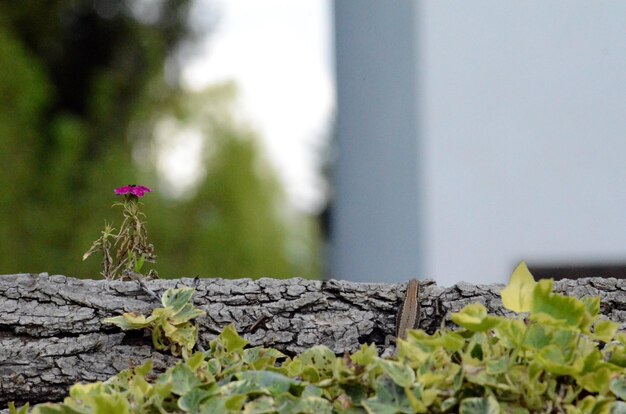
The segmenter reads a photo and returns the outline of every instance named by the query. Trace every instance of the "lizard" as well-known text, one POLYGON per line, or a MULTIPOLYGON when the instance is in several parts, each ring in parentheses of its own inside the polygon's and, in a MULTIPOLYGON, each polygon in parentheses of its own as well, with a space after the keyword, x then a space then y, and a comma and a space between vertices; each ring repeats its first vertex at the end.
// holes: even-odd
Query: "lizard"
POLYGON ((137 281, 140 287, 150 296, 158 302, 160 302, 161 299, 157 296, 155 292, 150 289, 145 282, 146 277, 142 274, 133 271, 127 270, 123 270, 123 276, 133 281, 137 281))
POLYGON ((396 323, 396 338, 406 340, 408 330, 417 328, 420 320, 421 308, 419 298, 419 282, 415 279, 411 279, 407 285, 405 296, 402 304, 397 314, 396 323))

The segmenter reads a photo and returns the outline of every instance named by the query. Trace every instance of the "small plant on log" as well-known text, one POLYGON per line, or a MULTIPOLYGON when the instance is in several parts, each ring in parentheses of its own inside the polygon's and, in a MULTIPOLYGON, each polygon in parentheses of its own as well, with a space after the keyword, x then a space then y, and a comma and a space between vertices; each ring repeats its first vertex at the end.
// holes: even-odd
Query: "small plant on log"
POLYGON ((103 256, 102 269, 101 273, 106 280, 124 279, 132 279, 137 276, 142 276, 148 278, 158 278, 156 271, 152 268, 145 276, 141 273, 145 263, 156 263, 156 257, 154 250, 154 246, 148 242, 148 233, 144 222, 145 215, 141 210, 143 204, 138 200, 152 190, 144 186, 128 185, 114 190, 115 194, 124 197, 124 201, 114 203, 112 207, 121 207, 123 211, 123 221, 118 233, 111 224, 106 223, 101 235, 83 256, 83 261, 94 253, 101 252, 103 256))
POLYGON ((164 294, 161 300, 163 308, 156 308, 149 317, 136 313, 127 313, 116 317, 105 319, 102 323, 113 324, 124 330, 148 329, 151 333, 154 348, 158 350, 167 350, 176 356, 182 356, 185 360, 190 355, 196 343, 198 335, 198 327, 191 322, 194 319, 207 313, 194 307, 190 302, 194 292, 193 288, 181 288, 179 289, 168 289, 164 294))
POLYGON ((207 352, 196 352, 150 382, 151 362, 123 372, 104 382, 74 385, 63 403, 38 405, 32 410, 34 414, 143 413, 316 413, 359 413, 380 414, 403 413, 524 414, 556 413, 577 414, 626 414, 626 334, 617 332, 618 323, 599 319, 599 298, 576 299, 552 293, 552 280, 534 281, 523 262, 515 271, 507 287, 501 293, 502 301, 512 317, 490 316, 483 305, 475 303, 452 315, 452 319, 459 327, 453 331, 442 329, 430 335, 420 330, 410 331, 407 340, 399 340, 397 354, 390 358, 380 358, 374 345, 364 345, 351 355, 337 356, 326 346, 316 346, 291 359, 277 350, 258 347, 247 348, 247 343, 230 325, 211 342, 207 352))

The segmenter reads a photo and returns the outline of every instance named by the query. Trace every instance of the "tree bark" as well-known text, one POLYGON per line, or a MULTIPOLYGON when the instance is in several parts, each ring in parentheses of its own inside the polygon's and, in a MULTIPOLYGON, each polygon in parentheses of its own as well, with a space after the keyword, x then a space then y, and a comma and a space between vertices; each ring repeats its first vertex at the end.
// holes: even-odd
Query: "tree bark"
MULTIPOLYGON (((176 361, 175 357, 153 350, 150 339, 141 332, 122 332, 115 326, 101 324, 103 319, 133 311, 148 315, 161 304, 145 292, 137 282, 82 280, 61 276, 18 274, 0 276, 0 407, 11 401, 32 403, 61 400, 73 383, 104 380, 129 367, 143 363, 148 358, 154 358, 156 371, 161 371, 176 361)), ((206 316, 197 319, 200 329, 199 342, 204 348, 228 323, 234 323, 238 331, 254 346, 274 347, 291 356, 317 344, 326 345, 337 354, 355 350, 363 343, 375 343, 383 352, 388 337, 394 334, 397 311, 402 301, 406 284, 371 284, 340 281, 312 281, 297 278, 282 280, 264 278, 259 280, 187 279, 145 281, 147 286, 159 296, 168 288, 188 286, 196 288, 193 305, 207 312, 206 316)), ((449 321, 450 314, 473 302, 483 303, 493 314, 505 315, 499 295, 503 285, 474 285, 462 283, 449 287, 439 287, 432 280, 420 281, 421 317, 419 327, 431 333, 449 321)), ((555 291, 577 297, 601 296, 601 314, 616 322, 626 322, 626 280, 595 278, 555 281, 555 291)))

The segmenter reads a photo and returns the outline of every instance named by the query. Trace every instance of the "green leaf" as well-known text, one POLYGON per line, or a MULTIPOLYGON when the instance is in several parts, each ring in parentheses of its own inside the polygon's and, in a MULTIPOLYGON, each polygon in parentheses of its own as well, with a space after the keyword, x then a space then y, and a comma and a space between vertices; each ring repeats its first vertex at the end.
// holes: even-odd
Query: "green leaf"
POLYGON ((458 404, 458 402, 457 398, 451 397, 446 399, 441 403, 441 411, 446 412, 458 404))
POLYGON ((582 358, 569 357, 565 355, 562 348, 555 345, 550 345, 540 350, 536 355, 536 361, 542 365, 546 370, 554 374, 561 375, 575 375, 581 372, 584 366, 584 362, 582 358))
POLYGON ((265 388, 274 395, 289 391, 291 386, 298 386, 302 383, 296 379, 290 378, 282 374, 270 371, 243 371, 236 374, 236 377, 241 380, 247 380, 259 387, 265 388))
POLYGON ((216 358, 212 358, 207 361, 207 372, 214 377, 222 374, 223 367, 222 366, 220 360, 216 358))
POLYGON ((474 365, 466 362, 463 366, 463 374, 466 381, 476 384, 483 385, 487 385, 491 384, 495 382, 493 377, 488 374, 486 367, 482 364, 478 365, 474 365))
POLYGON ((310 396, 308 397, 302 397, 298 398, 285 392, 276 398, 276 411, 280 414, 290 414, 294 413, 311 414, 332 414, 332 406, 330 402, 322 398, 310 396))
POLYGON ((621 401, 618 401, 614 402, 611 408, 610 414, 626 414, 626 403, 625 403, 621 401))
POLYGON ((531 309, 531 314, 534 320, 554 326, 571 329, 580 328, 586 311, 585 306, 580 300, 552 293, 553 285, 553 280, 540 280, 535 286, 533 293, 533 299, 531 309))
POLYGON ((581 377, 577 377, 577 383, 583 387, 586 391, 597 393, 604 394, 608 391, 609 387, 609 382, 612 374, 611 370, 606 367, 602 367, 594 371, 586 374, 581 377))
POLYGON ((158 325, 152 329, 152 339, 153 347, 158 350, 163 350, 167 349, 167 342, 165 336, 164 330, 162 325, 158 325))
POLYGON ((353 363, 363 366, 366 366, 370 364, 377 358, 378 354, 375 345, 362 344, 360 349, 352 354, 350 358, 353 363))
POLYGON ((508 348, 518 348, 522 347, 522 342, 526 336, 527 326, 522 320, 514 319, 502 319, 499 325, 495 329, 497 336, 503 345, 508 348))
POLYGON ((531 324, 527 329, 526 336, 525 336, 523 345, 527 348, 537 351, 541 350, 550 343, 550 337, 548 336, 544 327, 538 324, 531 324))
POLYGON ((476 359, 482 361, 484 356, 482 343, 479 341, 474 340, 469 343, 468 348, 470 351, 470 355, 471 357, 476 359))
POLYGON ((600 297, 585 297, 580 299, 584 305, 587 312, 592 320, 594 320, 599 316, 600 312, 600 297))
POLYGON ((12 401, 8 403, 9 414, 27 414, 28 412, 29 407, 29 403, 27 403, 23 406, 18 409, 17 410, 13 402, 12 401))
POLYGON ((503 374, 507 372, 509 368, 510 360, 508 356, 503 356, 497 359, 488 360, 486 364, 486 372, 490 375, 494 375, 503 374))
POLYGON ((118 414, 129 414, 129 404, 127 400, 121 395, 109 395, 101 394, 93 397, 93 414, 109 414, 113 413, 118 414))
POLYGON ((206 400, 202 403, 199 412, 202 413, 226 413, 228 412, 225 405, 226 401, 226 398, 221 396, 213 396, 206 400))
POLYGON ((172 350, 174 355, 178 355, 181 350, 185 359, 190 352, 191 352, 197 340, 197 333, 198 335, 197 327, 189 323, 176 326, 165 321, 161 326, 166 336, 171 343, 178 345, 178 348, 172 350))
POLYGON ((395 384, 389 377, 385 376, 378 378, 375 387, 376 391, 375 396, 361 402, 363 406, 369 414, 390 414, 403 413, 412 414, 413 410, 404 389, 395 384))
POLYGON ((114 317, 105 319, 102 322, 106 324, 113 324, 119 327, 123 330, 131 330, 142 329, 148 327, 152 323, 153 319, 152 317, 146 318, 145 316, 138 313, 133 312, 131 313, 125 313, 121 316, 114 317))
POLYGON ((194 292, 194 288, 181 288, 177 289, 169 289, 163 294, 162 299, 162 303, 164 307, 170 307, 176 312, 177 312, 190 302, 194 292))
POLYGON ((466 341, 462 336, 454 332, 444 331, 436 331, 433 335, 429 335, 422 330, 410 330, 408 334, 407 342, 412 345, 418 345, 420 349, 429 353, 439 350, 442 348, 451 353, 459 351, 465 346, 466 341))
POLYGON ((583 372, 588 373, 600 368, 603 366, 609 366, 604 363, 604 358, 601 352, 594 346, 589 353, 585 355, 584 360, 584 365, 583 372))
POLYGON ((248 396, 244 394, 239 394, 241 395, 233 395, 226 399, 225 404, 225 406, 227 410, 231 410, 235 412, 241 412, 244 405, 248 398, 248 396))
POLYGON ((121 391, 125 388, 127 389, 129 399, 134 399, 134 401, 140 404, 147 399, 149 395, 153 393, 153 386, 146 381, 143 377, 137 376, 133 376, 128 382, 127 387, 115 387, 121 391))
POLYGON ((517 406, 517 405, 505 403, 501 403, 501 412, 504 414, 530 414, 530 412, 525 408, 517 406))
POLYGON ((454 332, 439 332, 441 342, 440 343, 443 348, 451 354, 462 350, 466 343, 466 340, 460 335, 454 332))
POLYGON ((180 310, 176 312, 169 318, 171 323, 175 325, 187 322, 200 316, 206 315, 206 312, 196 308, 190 304, 185 304, 180 310))
POLYGON ((551 339, 553 343, 563 350, 570 349, 572 348, 577 340, 582 340, 582 338, 579 339, 579 334, 574 331, 566 329, 558 329, 553 332, 551 339))
POLYGON ((612 346, 610 351, 609 362, 623 368, 626 368, 626 350, 623 345, 618 346, 612 346))
POLYGON ((335 363, 336 357, 333 351, 331 351, 327 346, 317 345, 305 351, 295 359, 300 360, 304 367, 312 368, 323 378, 332 376, 333 368, 335 363))
POLYGON ((605 398, 600 396, 596 396, 588 395, 581 401, 575 406, 584 414, 610 414, 613 403, 605 398))
POLYGON ((493 328, 499 324, 500 320, 497 318, 488 315, 485 306, 479 303, 474 303, 464 307, 460 312, 451 314, 451 318, 453 322, 462 327, 471 331, 478 332, 483 332, 493 328))
POLYGON ((622 344, 622 345, 626 346, 626 333, 624 332, 620 332, 615 335, 615 340, 622 344))
POLYGON ((39 404, 34 407, 31 414, 86 414, 86 411, 77 411, 71 408, 64 404, 44 403, 46 404, 39 404))
POLYGON ((318 383, 322 380, 324 376, 320 375, 320 374, 316 368, 309 366, 302 366, 302 368, 300 374, 301 379, 308 382, 313 383, 318 383))
POLYGON ((609 389, 613 394, 622 400, 626 401, 626 378, 622 376, 614 379, 610 381, 609 389))
POLYGON ((182 410, 186 412, 195 413, 199 411, 202 402, 213 396, 216 392, 205 390, 201 388, 196 387, 196 388, 191 389, 183 395, 178 399, 178 407, 182 410))
POLYGON ((462 414, 499 414, 500 410, 498 402, 493 396, 486 397, 480 398, 478 397, 466 398, 461 401, 459 413, 462 414))
POLYGON ((297 412, 297 406, 299 402, 299 398, 289 393, 283 393, 275 398, 276 411, 280 414, 291 414, 297 412))
POLYGON ((202 384, 198 378, 188 365, 180 363, 168 370, 164 376, 164 380, 172 383, 172 393, 181 396, 186 394, 196 387, 202 384))
POLYGON ((402 387, 408 387, 412 386, 415 381, 415 373, 411 367, 402 363, 388 360, 379 359, 378 362, 384 373, 388 375, 395 383, 402 387))
POLYGON ((134 368, 133 370, 134 374, 143 377, 147 376, 152 370, 153 366, 153 360, 149 358, 146 362, 141 365, 134 368))
POLYGON ((227 352, 238 352, 243 350, 243 349, 248 343, 246 340, 239 336, 233 324, 229 324, 229 325, 225 327, 221 334, 217 338, 223 343, 225 347, 227 352))
POLYGON ((196 372, 196 370, 200 369, 204 364, 205 366, 205 356, 206 356, 204 352, 194 352, 185 362, 185 363, 192 371, 196 372))
POLYGON ((250 365, 257 370, 262 370, 269 367, 275 367, 277 359, 287 358, 286 355, 276 349, 270 348, 255 347, 253 348, 244 349, 243 354, 243 363, 250 365))
POLYGON ((517 313, 528 312, 531 310, 533 298, 533 293, 536 283, 533 277, 527 267, 525 262, 521 262, 514 271, 507 286, 502 290, 501 295, 503 305, 506 308, 517 313))
POLYGON ((297 403, 296 408, 294 412, 306 414, 332 414, 332 404, 325 399, 319 397, 311 396, 306 397, 301 397, 297 403))
POLYGON ((169 307, 164 307, 166 308, 155 308, 152 312, 151 316, 149 317, 151 318, 157 323, 167 322, 174 314, 174 312, 173 308, 169 307))
POLYGON ((79 400, 85 400, 97 395, 102 394, 102 389, 103 383, 99 381, 98 382, 86 384, 80 383, 74 384, 70 389, 69 395, 73 398, 79 400))
POLYGON ((274 398, 267 396, 262 396, 258 398, 245 404, 243 411, 244 414, 268 414, 276 412, 274 398))
POLYGON ((231 381, 224 385, 220 389, 220 393, 221 395, 230 397, 236 395, 246 395, 250 394, 259 395, 271 395, 270 391, 264 387, 249 380, 237 380, 235 381, 231 381))
POLYGON ((302 392, 301 396, 304 397, 323 397, 323 390, 315 386, 308 384, 310 385, 306 385, 306 386, 302 392))
POLYGON ((620 324, 609 320, 598 320, 594 325, 593 334, 590 336, 594 339, 607 343, 611 342, 616 333, 620 326, 620 324))

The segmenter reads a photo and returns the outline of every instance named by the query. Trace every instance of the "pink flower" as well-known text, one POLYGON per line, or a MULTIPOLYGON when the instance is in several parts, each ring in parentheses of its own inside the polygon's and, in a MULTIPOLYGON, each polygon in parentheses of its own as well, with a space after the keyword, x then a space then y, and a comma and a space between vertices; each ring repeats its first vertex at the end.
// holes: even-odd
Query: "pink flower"
POLYGON ((123 187, 114 189, 115 195, 128 195, 138 197, 140 198, 144 196, 144 194, 148 192, 152 192, 152 190, 144 186, 128 185, 123 187))

